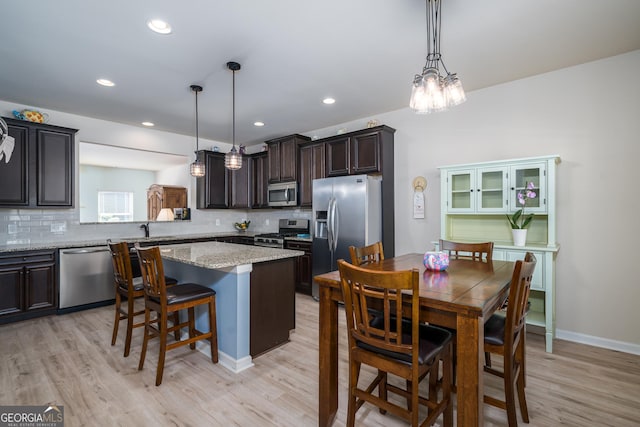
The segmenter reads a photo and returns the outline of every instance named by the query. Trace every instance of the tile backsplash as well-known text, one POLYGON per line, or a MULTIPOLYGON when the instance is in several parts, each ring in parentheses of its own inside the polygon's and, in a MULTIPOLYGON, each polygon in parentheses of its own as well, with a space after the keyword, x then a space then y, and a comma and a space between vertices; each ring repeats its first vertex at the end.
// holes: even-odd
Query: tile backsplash
MULTIPOLYGON (((141 237, 145 234, 140 228, 141 222, 133 223, 80 223, 78 210, 72 209, 50 210, 26 209, 0 209, 0 245, 25 245, 37 243, 95 241, 110 238, 130 238, 141 237)), ((308 209, 266 209, 264 210, 192 210, 192 221, 154 222, 150 224, 150 236, 159 236, 227 232, 235 231, 233 224, 245 220, 251 220, 250 232, 268 232, 277 231, 279 218, 311 220, 312 211, 308 209)))

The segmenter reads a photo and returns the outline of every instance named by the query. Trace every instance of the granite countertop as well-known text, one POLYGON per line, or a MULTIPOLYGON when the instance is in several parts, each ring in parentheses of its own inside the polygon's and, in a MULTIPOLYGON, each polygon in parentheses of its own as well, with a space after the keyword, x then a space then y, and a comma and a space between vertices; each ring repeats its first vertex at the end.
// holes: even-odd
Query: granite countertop
MULTIPOLYGON (((143 246, 147 246, 152 245, 156 242, 161 242, 174 241, 196 239, 212 239, 220 237, 225 237, 242 236, 251 237, 260 233, 248 232, 235 232, 230 232, 206 233, 163 236, 153 236, 148 238, 142 237, 116 237, 111 239, 114 241, 126 241, 132 243, 139 243, 143 246)), ((99 240, 63 241, 39 242, 22 244, 0 245, 0 253, 5 253, 21 251, 34 250, 61 249, 99 246, 106 245, 107 238, 99 240)))
POLYGON ((219 269, 237 266, 300 256, 305 255, 302 251, 272 248, 237 244, 218 242, 196 242, 162 246, 160 247, 161 253, 163 258, 196 266, 211 269, 219 269))

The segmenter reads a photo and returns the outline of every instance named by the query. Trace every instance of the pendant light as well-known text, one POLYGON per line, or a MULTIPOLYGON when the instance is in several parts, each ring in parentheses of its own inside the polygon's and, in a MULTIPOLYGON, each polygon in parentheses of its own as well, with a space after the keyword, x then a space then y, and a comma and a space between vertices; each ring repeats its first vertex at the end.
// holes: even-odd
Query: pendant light
POLYGON ((227 169, 234 170, 240 169, 242 166, 242 155, 236 150, 235 143, 235 72, 241 69, 241 65, 236 62, 227 62, 227 68, 233 72, 232 88, 233 101, 232 108, 232 148, 225 156, 225 166, 227 169))
POLYGON ((441 34, 441 5, 443 0, 426 0, 427 53, 426 62, 421 74, 416 74, 413 81, 410 106, 416 113, 427 114, 433 112, 442 111, 467 101, 461 82, 455 73, 450 73, 444 64, 440 50, 441 34), (446 76, 441 75, 440 67, 446 72, 446 76))
POLYGON ((190 88, 195 94, 196 133, 196 159, 190 166, 190 172, 191 176, 196 177, 201 177, 205 176, 206 168, 203 162, 198 160, 199 143, 198 120, 198 93, 204 89, 198 85, 191 85, 190 88))

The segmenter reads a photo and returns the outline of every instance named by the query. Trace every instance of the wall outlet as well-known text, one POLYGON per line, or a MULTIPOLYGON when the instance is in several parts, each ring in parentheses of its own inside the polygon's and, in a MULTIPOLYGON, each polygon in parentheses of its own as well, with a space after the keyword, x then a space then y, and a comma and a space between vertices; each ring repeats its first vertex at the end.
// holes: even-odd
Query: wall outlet
POLYGON ((220 226, 220 219, 216 219, 215 221, 215 225, 218 226, 220 226))

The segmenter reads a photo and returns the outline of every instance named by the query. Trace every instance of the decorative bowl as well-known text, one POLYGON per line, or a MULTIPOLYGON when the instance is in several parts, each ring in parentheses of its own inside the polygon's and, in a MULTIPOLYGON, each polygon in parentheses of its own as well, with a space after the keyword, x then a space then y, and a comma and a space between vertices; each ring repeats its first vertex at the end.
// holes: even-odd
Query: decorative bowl
POLYGON ((442 271, 446 270, 449 265, 449 256, 447 253, 439 251, 429 251, 424 254, 423 262, 426 268, 430 270, 437 271, 442 271))

